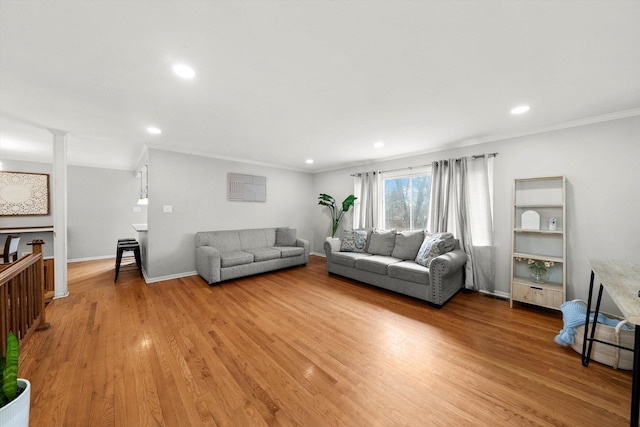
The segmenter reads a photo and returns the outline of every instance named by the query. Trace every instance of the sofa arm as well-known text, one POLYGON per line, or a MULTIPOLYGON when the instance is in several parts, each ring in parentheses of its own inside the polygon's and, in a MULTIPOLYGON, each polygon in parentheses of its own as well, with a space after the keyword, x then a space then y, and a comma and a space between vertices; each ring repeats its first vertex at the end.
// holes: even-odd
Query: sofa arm
POLYGON ((209 284, 220 282, 220 251, 214 247, 208 246, 201 246, 196 249, 196 267, 198 274, 204 278, 209 284))
POLYGON ((332 255, 332 247, 330 242, 325 240, 324 244, 323 245, 326 256, 327 263, 328 265, 331 261, 332 255))
POLYGON ((437 306, 441 306, 458 291, 464 287, 465 275, 465 265, 468 258, 466 253, 460 249, 456 249, 452 251, 434 258, 429 267, 429 278, 431 286, 431 302, 437 306))
POLYGON ((305 264, 308 263, 310 250, 310 244, 308 240, 298 238, 296 241, 296 247, 300 247, 304 248, 304 260, 305 264))
POLYGON ((458 271, 462 267, 465 265, 468 259, 467 254, 461 249, 457 249, 438 256, 433 259, 430 265, 430 270, 442 276, 447 276, 458 271))

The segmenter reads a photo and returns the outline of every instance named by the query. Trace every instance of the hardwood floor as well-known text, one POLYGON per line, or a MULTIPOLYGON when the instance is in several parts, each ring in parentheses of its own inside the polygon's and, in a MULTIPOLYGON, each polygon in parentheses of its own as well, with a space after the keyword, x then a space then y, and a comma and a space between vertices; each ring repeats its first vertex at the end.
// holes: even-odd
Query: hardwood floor
POLYGON ((556 345, 552 339, 562 326, 560 314, 523 307, 509 309, 508 302, 471 292, 458 293, 443 309, 435 309, 422 302, 325 273, 324 258, 312 257, 309 265, 210 286, 197 276, 146 285, 134 271, 121 271, 118 283, 113 284, 113 260, 87 262, 69 265, 69 297, 53 301, 46 310, 51 329, 38 332, 21 348, 20 376, 32 382, 31 426, 193 426, 200 425, 253 426, 270 425, 333 426, 519 425, 628 426, 631 374, 592 362, 588 369, 581 366, 579 353, 556 345))

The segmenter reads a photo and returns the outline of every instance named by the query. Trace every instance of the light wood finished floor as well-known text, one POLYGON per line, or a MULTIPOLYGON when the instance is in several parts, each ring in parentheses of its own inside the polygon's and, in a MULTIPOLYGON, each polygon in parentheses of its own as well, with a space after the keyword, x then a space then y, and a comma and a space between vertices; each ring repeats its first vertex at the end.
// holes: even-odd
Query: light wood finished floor
POLYGON ((22 347, 20 375, 32 381, 31 426, 258 426, 268 425, 327 426, 410 426, 519 425, 628 426, 631 375, 593 362, 587 369, 581 366, 579 354, 552 341, 562 324, 559 314, 523 307, 509 309, 508 302, 469 292, 460 293, 440 311, 423 302, 326 274, 324 259, 313 256, 308 266, 238 280, 211 287, 197 276, 146 285, 134 271, 121 272, 117 286, 113 282, 113 260, 78 263, 69 265, 69 297, 53 301, 46 310, 51 329, 37 333, 22 347))

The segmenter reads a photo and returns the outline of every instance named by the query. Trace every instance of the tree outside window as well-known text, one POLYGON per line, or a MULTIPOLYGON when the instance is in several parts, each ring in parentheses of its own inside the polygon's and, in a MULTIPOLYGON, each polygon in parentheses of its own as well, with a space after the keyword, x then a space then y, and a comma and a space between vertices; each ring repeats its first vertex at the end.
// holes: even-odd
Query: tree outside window
POLYGON ((404 230, 413 229, 426 229, 429 210, 431 179, 430 173, 423 171, 418 173, 400 175, 383 177, 383 203, 384 229, 391 229, 404 230))

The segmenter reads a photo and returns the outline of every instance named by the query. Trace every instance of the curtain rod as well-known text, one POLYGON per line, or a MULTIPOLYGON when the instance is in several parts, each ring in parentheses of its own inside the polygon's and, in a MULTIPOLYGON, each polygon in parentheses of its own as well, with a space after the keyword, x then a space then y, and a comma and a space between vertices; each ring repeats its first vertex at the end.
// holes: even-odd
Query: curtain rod
MULTIPOLYGON (((374 171, 374 173, 386 173, 399 171, 406 170, 411 170, 417 168, 427 167, 432 165, 431 163, 429 164, 421 165, 395 169, 391 170, 379 171, 374 171)), ((495 157, 499 154, 497 152, 493 152, 495 153, 479 154, 466 157, 474 160, 481 158, 490 157, 495 157)), ((362 175, 363 172, 354 173, 349 176, 353 177, 357 176, 362 175)))
POLYGON ((479 159, 477 158, 491 157, 495 157, 499 154, 496 152, 492 153, 484 154, 477 155, 474 155, 470 156, 472 160, 479 159))

